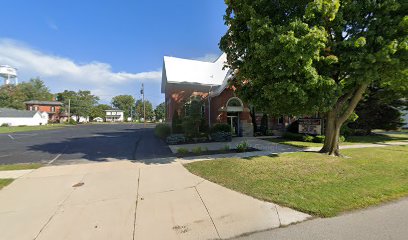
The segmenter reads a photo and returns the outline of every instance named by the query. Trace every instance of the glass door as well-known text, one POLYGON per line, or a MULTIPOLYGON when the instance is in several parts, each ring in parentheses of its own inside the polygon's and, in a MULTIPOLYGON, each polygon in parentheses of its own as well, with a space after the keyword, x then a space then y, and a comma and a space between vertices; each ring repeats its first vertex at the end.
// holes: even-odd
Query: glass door
POLYGON ((228 113, 228 124, 230 125, 232 134, 234 136, 238 136, 239 134, 239 113, 228 113))

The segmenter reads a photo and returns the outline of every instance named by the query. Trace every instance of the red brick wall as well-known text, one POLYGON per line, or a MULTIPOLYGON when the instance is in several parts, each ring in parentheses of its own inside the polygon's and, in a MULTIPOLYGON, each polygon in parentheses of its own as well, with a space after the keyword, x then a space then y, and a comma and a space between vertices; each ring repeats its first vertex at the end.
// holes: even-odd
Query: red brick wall
POLYGON ((26 108, 28 110, 32 110, 34 111, 37 107, 37 111, 46 112, 50 114, 50 120, 55 120, 59 119, 59 115, 61 111, 61 106, 57 106, 39 105, 27 105, 26 108), (55 111, 52 111, 52 107, 55 107, 55 111))
MULTIPOLYGON (((192 96, 197 96, 201 97, 205 106, 205 117, 208 123, 208 93, 191 91, 181 91, 177 92, 166 92, 166 109, 167 121, 171 123, 175 110, 178 111, 180 117, 185 113, 182 113, 184 103, 192 96)), ((227 123, 227 118, 226 105, 229 99, 235 97, 235 92, 231 89, 226 89, 218 96, 211 98, 211 124, 220 123, 227 123)), ((250 116, 248 106, 244 104, 245 111, 240 114, 240 119, 248 122, 249 124, 252 121, 250 116)))
POLYGON ((182 112, 184 103, 189 100, 190 97, 194 96, 198 96, 202 98, 204 103, 206 104, 208 93, 191 91, 181 91, 177 92, 168 92, 164 95, 166 95, 166 108, 167 122, 171 122, 174 114, 175 110, 178 111, 179 116, 182 116, 183 114, 182 112))

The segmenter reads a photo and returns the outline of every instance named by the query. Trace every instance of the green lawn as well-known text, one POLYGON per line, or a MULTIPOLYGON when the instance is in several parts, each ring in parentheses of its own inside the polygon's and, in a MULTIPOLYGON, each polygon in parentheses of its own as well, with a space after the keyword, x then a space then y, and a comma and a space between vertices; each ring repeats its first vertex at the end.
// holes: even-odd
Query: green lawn
POLYGON ((10 184, 13 180, 14 179, 0 179, 0 190, 4 187, 10 184))
POLYGON ((37 169, 43 166, 42 164, 36 163, 32 163, 30 164, 14 164, 4 165, 0 164, 0 171, 18 170, 36 169, 37 169))
MULTIPOLYGON (((42 164, 32 163, 34 164, 19 164, 1 165, 0 163, 0 171, 17 170, 36 169, 42 167, 42 164)), ((0 190, 4 187, 10 184, 13 180, 14 179, 0 179, 0 190)))
MULTIPOLYGON (((408 141, 408 133, 403 132, 399 133, 392 134, 384 133, 366 136, 351 136, 347 138, 346 142, 341 143, 340 145, 354 145, 358 144, 379 143, 386 143, 404 141, 408 141)), ((277 143, 298 147, 302 148, 317 147, 322 147, 322 143, 305 142, 299 141, 295 141, 282 138, 272 138, 270 139, 265 139, 265 140, 277 143)))
POLYGON ((408 146, 396 146, 392 147, 357 149, 348 149, 341 152, 351 158, 338 158, 316 153, 301 153, 283 154, 278 156, 258 157, 247 159, 224 159, 191 163, 186 165, 187 169, 197 175, 226 187, 263 200, 269 201, 322 217, 331 217, 345 211, 363 208, 402 197, 408 195, 408 146))
POLYGON ((67 126, 62 124, 57 124, 55 125, 51 125, 35 126, 31 126, 13 127, 0 127, 0 134, 3 133, 8 133, 25 132, 35 131, 46 130, 50 130, 62 128, 67 126))

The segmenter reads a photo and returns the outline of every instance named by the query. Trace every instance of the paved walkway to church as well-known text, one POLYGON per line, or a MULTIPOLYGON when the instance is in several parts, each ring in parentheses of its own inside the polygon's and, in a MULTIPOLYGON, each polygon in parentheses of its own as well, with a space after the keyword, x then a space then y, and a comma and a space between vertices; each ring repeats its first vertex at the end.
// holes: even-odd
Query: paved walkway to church
POLYGON ((106 240, 160 239, 227 239, 245 234, 277 228, 309 219, 309 215, 271 203, 260 201, 209 182, 190 173, 177 161, 153 164, 135 163, 128 161, 117 161, 113 162, 44 167, 27 173, 0 191, 0 238, 10 240, 52 240, 57 239, 71 240, 91 239, 106 240))

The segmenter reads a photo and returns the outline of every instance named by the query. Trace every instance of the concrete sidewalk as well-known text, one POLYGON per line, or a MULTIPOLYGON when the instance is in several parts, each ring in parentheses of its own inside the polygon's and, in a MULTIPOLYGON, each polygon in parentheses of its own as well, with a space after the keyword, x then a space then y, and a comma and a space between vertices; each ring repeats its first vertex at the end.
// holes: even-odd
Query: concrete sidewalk
MULTIPOLYGON (((380 143, 372 143, 362 144, 344 145, 340 145, 339 148, 342 149, 347 149, 366 148, 376 148, 383 147, 400 146, 404 146, 408 145, 408 141, 397 141, 399 142, 380 143)), ((315 152, 321 150, 322 147, 309 147, 302 150, 309 152, 315 152)))
POLYGON ((308 219, 310 216, 287 208, 254 199, 202 179, 190 173, 178 162, 167 164, 148 165, 140 163, 136 164, 124 161, 106 163, 45 167, 22 176, 0 191, 0 239, 12 240, 39 239, 110 239, 225 239, 248 233, 271 229, 308 219))
POLYGON ((0 179, 16 179, 21 177, 32 172, 33 170, 34 169, 30 169, 26 170, 14 170, 4 171, 0 171, 0 179))

